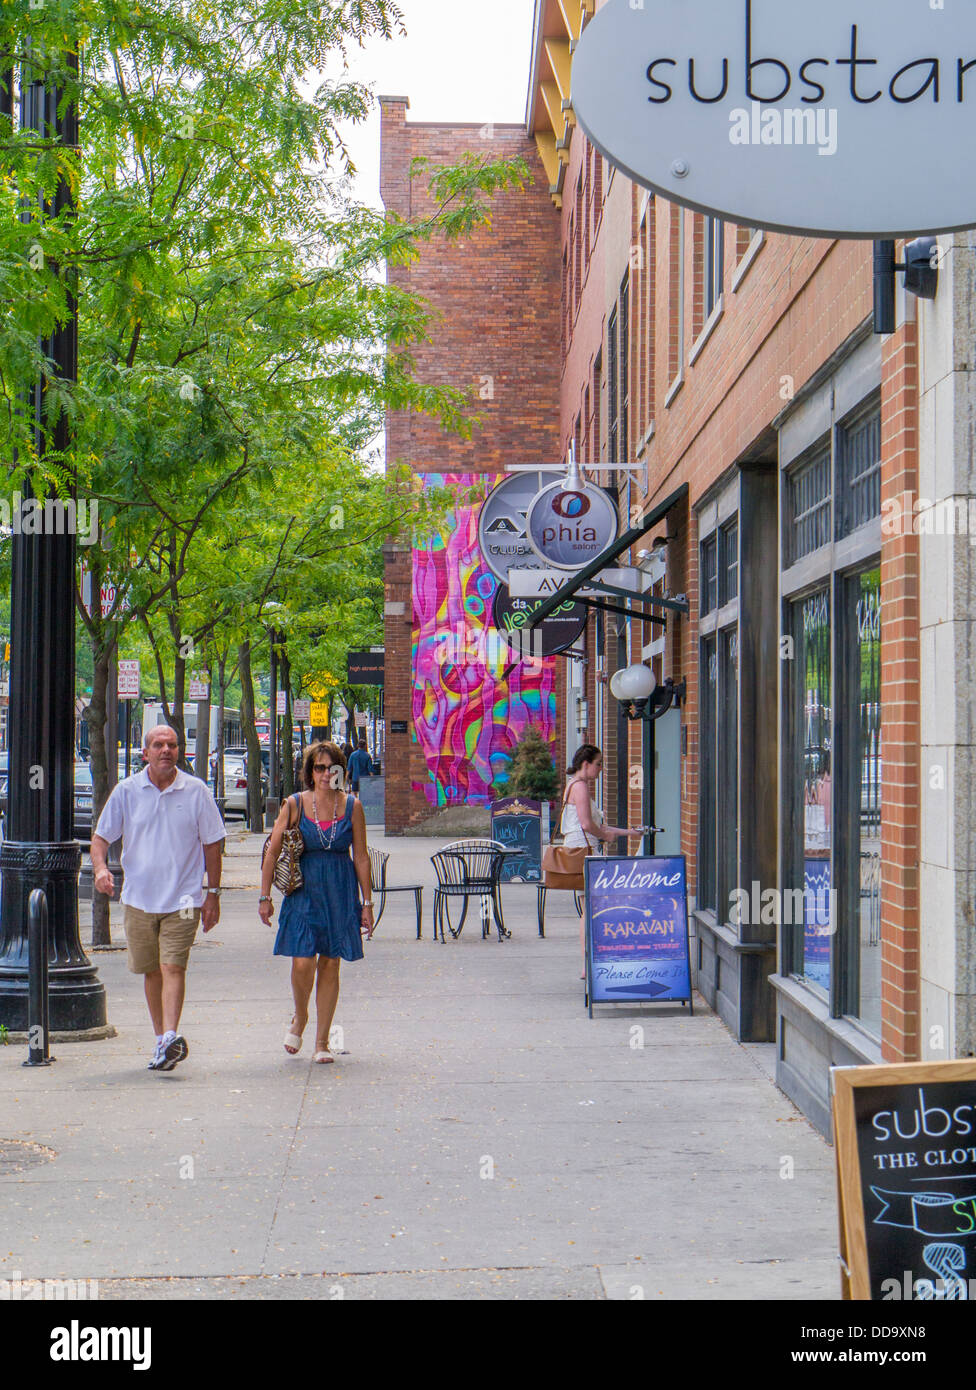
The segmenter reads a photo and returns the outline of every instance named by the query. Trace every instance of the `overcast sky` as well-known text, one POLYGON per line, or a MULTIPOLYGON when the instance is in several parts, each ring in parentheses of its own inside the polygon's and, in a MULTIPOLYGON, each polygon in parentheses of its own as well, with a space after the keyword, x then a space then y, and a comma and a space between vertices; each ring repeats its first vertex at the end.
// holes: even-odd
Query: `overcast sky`
MULTIPOLYGON (((518 122, 524 119, 529 63, 533 0, 491 0, 488 4, 467 0, 399 0, 408 35, 374 43, 350 54, 352 76, 367 83, 376 95, 404 95, 410 99, 407 121, 482 122, 518 122)), ((379 207, 380 118, 377 108, 366 123, 345 131, 358 173, 356 194, 360 200, 379 207)))

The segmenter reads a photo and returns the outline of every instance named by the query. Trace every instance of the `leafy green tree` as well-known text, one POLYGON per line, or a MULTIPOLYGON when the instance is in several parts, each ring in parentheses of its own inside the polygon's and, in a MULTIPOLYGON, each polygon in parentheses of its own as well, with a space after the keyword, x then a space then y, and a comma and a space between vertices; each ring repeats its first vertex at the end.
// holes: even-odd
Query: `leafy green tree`
MULTIPOLYGON (((246 14, 231 0, 49 0, 0 9, 0 149, 7 214, 0 222, 0 445, 11 462, 9 488, 28 477, 37 492, 76 485, 98 500, 107 549, 93 544, 85 554, 96 596, 104 579, 114 581, 118 595, 108 616, 77 606, 91 646, 93 694, 89 710, 96 815, 105 799, 108 776, 103 731, 109 671, 121 643, 149 649, 174 723, 181 720, 187 661, 199 644, 239 655, 267 601, 301 612, 299 570, 314 568, 322 598, 347 604, 343 617, 357 633, 375 596, 377 539, 423 515, 425 504, 393 478, 379 514, 367 519, 354 504, 348 533, 338 541, 314 506, 321 493, 375 502, 378 492, 355 459, 390 409, 426 411, 454 431, 470 429, 465 393, 415 382, 410 347, 430 330, 425 304, 379 279, 382 262, 405 263, 433 236, 459 237, 489 218, 492 193, 523 181, 525 167, 470 157, 449 170, 430 170, 434 210, 415 224, 349 203, 337 177, 349 169, 340 126, 365 115, 370 97, 361 83, 319 76, 349 46, 402 27, 393 0, 333 0, 314 7, 273 0, 246 14), (37 460, 21 393, 43 373, 40 340, 69 315, 68 288, 78 292, 79 382, 56 382, 46 394, 48 418, 67 411, 75 425, 71 453, 37 460), (3 98, 10 70, 27 57, 80 108, 82 146, 77 154, 12 125, 3 98), (41 219, 41 203, 63 175, 77 195, 72 214, 41 219), (347 591, 339 551, 357 552, 359 569, 347 591), (77 78, 62 51, 76 41, 83 58, 77 78), (235 583, 219 586, 221 549, 235 583), (375 541, 365 574, 362 546, 375 541)), ((328 604, 326 670, 337 670, 342 628, 328 604)), ((241 669, 243 707, 250 672, 241 669)))

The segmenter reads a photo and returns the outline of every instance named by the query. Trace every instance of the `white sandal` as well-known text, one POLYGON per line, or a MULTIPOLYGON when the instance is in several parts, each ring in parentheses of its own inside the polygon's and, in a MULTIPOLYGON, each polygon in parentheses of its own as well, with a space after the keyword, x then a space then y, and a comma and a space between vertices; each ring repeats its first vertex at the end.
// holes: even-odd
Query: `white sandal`
POLYGON ((334 1063, 334 1057, 329 1051, 317 1051, 314 1055, 313 1061, 316 1063, 325 1064, 329 1064, 334 1063))
POLYGON ((286 1031, 283 1042, 286 1051, 293 1048, 293 1051, 289 1051, 289 1055, 296 1055, 301 1049, 303 1041, 302 1036, 294 1034, 290 1031, 286 1031))

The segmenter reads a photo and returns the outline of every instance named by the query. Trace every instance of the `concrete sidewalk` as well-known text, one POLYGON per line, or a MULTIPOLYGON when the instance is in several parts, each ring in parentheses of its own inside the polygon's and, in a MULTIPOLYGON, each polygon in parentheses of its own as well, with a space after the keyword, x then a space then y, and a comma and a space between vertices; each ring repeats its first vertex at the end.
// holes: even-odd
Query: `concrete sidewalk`
MULTIPOLYGON (((680 1007, 601 1009, 591 1022, 583 1008, 578 924, 569 895, 551 895, 546 940, 536 934, 534 889, 511 884, 502 891, 511 941, 483 940, 473 911, 458 942, 432 942, 432 888, 424 892, 424 940, 416 942, 411 894, 394 895, 363 963, 344 966, 337 1018, 346 1052, 329 1068, 311 1064, 312 1022, 303 1054, 289 1059, 281 1041, 291 1010, 287 962, 271 956, 273 934, 256 917, 260 837, 229 827, 222 923, 193 949, 183 1030, 191 1047, 189 1060, 168 1075, 146 1071, 152 1039, 139 979, 128 974, 123 950, 96 953, 117 1038, 92 1044, 58 1044, 51 1069, 22 1070, 23 1047, 0 1048, 0 1189, 3 1195, 0 1277, 98 1279, 100 1297, 631 1299, 837 1298, 836 1204, 831 1150, 699 999, 694 1019, 680 1007)), ((434 881, 428 857, 437 843, 371 836, 371 843, 391 852, 389 881, 434 881)))

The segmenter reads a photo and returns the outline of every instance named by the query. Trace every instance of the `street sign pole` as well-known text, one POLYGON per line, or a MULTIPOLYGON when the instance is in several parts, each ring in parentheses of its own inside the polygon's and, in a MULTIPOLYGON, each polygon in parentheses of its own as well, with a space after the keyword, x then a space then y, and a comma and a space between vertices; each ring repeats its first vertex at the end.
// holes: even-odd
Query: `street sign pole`
MULTIPOLYGON (((63 534, 13 534, 11 548, 11 645, 10 742, 7 835, 0 849, 0 1016, 11 1032, 28 1029, 28 921, 30 896, 37 888, 46 892, 50 908, 47 942, 50 955, 50 1024, 53 1031, 105 1030, 106 992, 79 941, 77 892, 82 850, 73 836, 73 779, 75 719, 75 535, 65 526, 63 534)), ((70 417, 62 410, 50 420, 45 408, 59 381, 77 380, 77 321, 73 282, 63 270, 68 314, 41 347, 49 366, 31 391, 36 457, 63 457, 73 445, 70 417)), ((20 85, 20 129, 53 139, 67 150, 79 145, 77 110, 65 90, 54 85, 45 69, 53 57, 26 55, 20 85)), ((52 197, 44 197, 39 213, 46 218, 72 215, 72 196, 68 180, 60 175, 52 197)), ((77 78, 77 52, 57 54, 58 64, 77 78)), ((24 497, 34 496, 28 477, 21 486, 24 497)), ((38 210, 25 209, 25 221, 38 210)))

